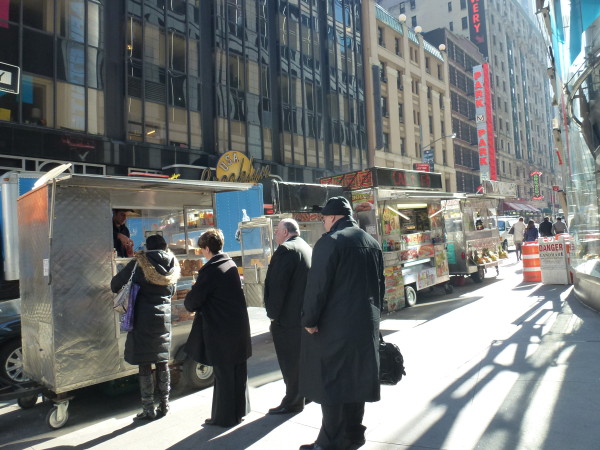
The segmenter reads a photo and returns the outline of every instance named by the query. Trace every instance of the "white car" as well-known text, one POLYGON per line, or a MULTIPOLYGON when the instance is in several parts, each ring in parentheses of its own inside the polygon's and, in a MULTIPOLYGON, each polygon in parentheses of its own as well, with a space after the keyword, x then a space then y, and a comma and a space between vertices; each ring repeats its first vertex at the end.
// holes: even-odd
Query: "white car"
POLYGON ((514 246, 514 240, 513 235, 509 234, 509 231, 514 224, 518 221, 518 217, 502 216, 497 219, 498 226, 499 232, 501 239, 503 248, 506 252, 510 246, 514 246))

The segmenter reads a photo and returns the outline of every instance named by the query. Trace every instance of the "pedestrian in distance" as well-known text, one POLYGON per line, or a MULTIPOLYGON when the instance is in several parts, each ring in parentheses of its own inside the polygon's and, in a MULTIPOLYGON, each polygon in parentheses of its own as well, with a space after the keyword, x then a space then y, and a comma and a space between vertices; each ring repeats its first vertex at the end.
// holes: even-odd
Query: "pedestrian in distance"
POLYGON ((380 400, 379 365, 379 324, 385 289, 385 280, 383 272, 383 254, 377 241, 359 227, 352 217, 352 210, 348 200, 342 197, 335 197, 328 200, 322 212, 326 233, 319 239, 314 248, 311 267, 309 271, 302 312, 302 325, 305 329, 301 339, 300 394, 320 404, 323 416, 321 428, 314 444, 302 445, 299 449, 343 449, 358 448, 364 444, 366 427, 362 425, 365 403, 380 400))
POLYGON ((518 221, 514 224, 512 228, 514 241, 516 250, 517 261, 521 261, 522 251, 522 245, 524 238, 524 234, 526 226, 524 222, 524 217, 519 217, 518 221))
POLYGON ((167 249, 167 244, 161 235, 151 235, 146 238, 146 250, 137 252, 134 259, 111 279, 111 290, 116 293, 127 283, 136 266, 132 281, 140 286, 135 302, 134 311, 134 327, 127 335, 123 359, 130 364, 139 366, 139 379, 143 411, 136 416, 136 420, 151 420, 166 415, 169 409, 170 375, 168 364, 171 339, 171 299, 176 289, 176 283, 180 276, 180 265, 171 251, 167 249), (152 363, 156 368, 156 375, 159 398, 158 410, 156 410, 154 401, 155 383, 152 371, 152 363))
POLYGON ((185 349, 188 356, 200 363, 212 366, 215 377, 211 417, 205 420, 205 424, 226 427, 231 427, 241 423, 242 418, 250 412, 247 384, 247 360, 251 355, 250 325, 246 303, 237 266, 227 254, 222 252, 224 239, 222 231, 214 227, 204 232, 198 240, 198 245, 204 257, 208 260, 199 271, 196 281, 186 296, 184 303, 187 310, 196 313, 185 349))
POLYGON ((552 229, 554 234, 558 234, 567 233, 568 231, 566 224, 562 221, 561 217, 556 217, 556 222, 552 225, 552 229))
POLYGON ((305 400, 299 393, 300 341, 302 332, 301 319, 301 312, 308 272, 311 264, 312 249, 301 237, 298 223, 292 219, 282 219, 275 229, 275 240, 278 246, 272 257, 266 274, 264 299, 267 315, 271 320, 270 328, 278 361, 286 388, 286 392, 279 406, 269 410, 269 414, 285 414, 303 411, 305 400))
POLYGON ((540 223, 539 228, 539 232, 540 236, 545 237, 549 237, 553 236, 553 226, 551 222, 550 221, 549 217, 545 217, 542 223, 540 223))
POLYGON ((528 224, 525 230, 524 237, 524 242, 534 242, 538 240, 539 235, 538 230, 535 225, 535 223, 533 220, 529 220, 528 224))

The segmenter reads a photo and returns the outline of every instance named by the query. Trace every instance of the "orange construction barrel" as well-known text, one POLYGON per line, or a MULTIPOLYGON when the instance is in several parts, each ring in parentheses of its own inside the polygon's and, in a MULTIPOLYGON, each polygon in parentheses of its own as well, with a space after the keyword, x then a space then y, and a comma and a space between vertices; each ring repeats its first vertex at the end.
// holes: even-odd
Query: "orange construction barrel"
POLYGON ((537 242, 526 242, 522 244, 523 277, 524 282, 542 282, 542 276, 540 264, 539 247, 537 242))

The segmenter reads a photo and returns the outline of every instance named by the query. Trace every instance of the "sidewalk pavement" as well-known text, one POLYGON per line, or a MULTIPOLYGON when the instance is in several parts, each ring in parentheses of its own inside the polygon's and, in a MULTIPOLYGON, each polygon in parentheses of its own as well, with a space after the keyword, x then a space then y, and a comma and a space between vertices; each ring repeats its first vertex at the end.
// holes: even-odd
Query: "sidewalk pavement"
MULTIPOLYGON (((407 375, 397 386, 382 386, 381 402, 367 404, 364 422, 367 428, 365 449, 562 449, 599 449, 600 431, 597 422, 600 406, 600 316, 576 301, 571 286, 524 284, 519 266, 510 262, 503 266, 499 278, 485 281, 479 289, 457 288, 452 295, 438 296, 450 305, 460 301, 461 306, 439 315, 427 315, 432 304, 419 305, 384 317, 381 328, 386 339, 399 345, 405 357, 407 375)), ((269 322, 262 309, 250 308, 255 353, 249 362, 251 412, 238 427, 226 429, 202 425, 210 414, 212 388, 175 399, 171 411, 165 418, 140 426, 132 425, 132 414, 111 418, 26 448, 173 449, 295 449, 316 439, 322 414, 319 405, 311 403, 298 415, 266 416, 268 409, 278 404, 284 392, 268 329, 269 322)))

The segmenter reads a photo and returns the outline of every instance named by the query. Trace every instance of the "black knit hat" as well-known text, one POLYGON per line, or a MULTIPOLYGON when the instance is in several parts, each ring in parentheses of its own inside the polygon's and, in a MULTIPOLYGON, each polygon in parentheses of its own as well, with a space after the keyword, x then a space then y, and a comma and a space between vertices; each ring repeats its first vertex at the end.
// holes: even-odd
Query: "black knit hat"
POLYGON ((335 215, 348 216, 352 215, 352 209, 350 204, 346 198, 339 196, 341 197, 333 197, 329 199, 324 207, 321 212, 322 215, 335 215))
POLYGON ((166 242, 162 236, 157 234, 153 234, 155 235, 151 235, 146 238, 146 246, 147 250, 164 250, 168 247, 167 246, 166 242))

